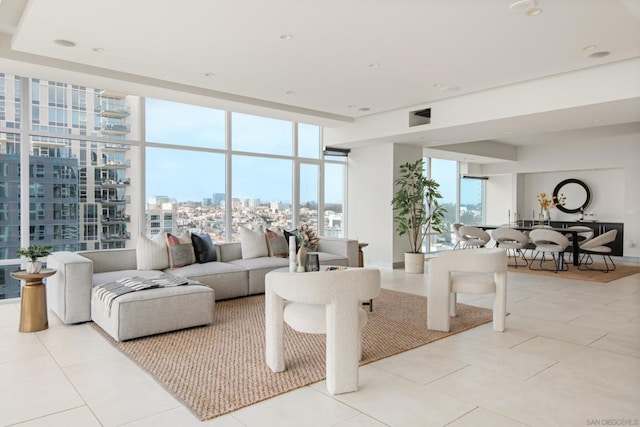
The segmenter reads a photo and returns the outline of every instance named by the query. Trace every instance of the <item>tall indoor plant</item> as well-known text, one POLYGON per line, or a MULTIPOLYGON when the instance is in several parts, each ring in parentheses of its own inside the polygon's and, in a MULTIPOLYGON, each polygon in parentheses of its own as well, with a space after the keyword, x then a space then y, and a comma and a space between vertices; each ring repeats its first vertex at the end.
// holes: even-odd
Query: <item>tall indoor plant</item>
POLYGON ((439 184, 432 179, 428 179, 424 174, 424 161, 420 159, 412 163, 408 162, 399 167, 400 177, 394 182, 396 191, 391 203, 395 214, 394 219, 396 230, 400 236, 407 235, 410 243, 410 252, 405 253, 405 271, 409 273, 424 273, 424 254, 421 250, 426 236, 425 232, 430 229, 441 234, 444 216, 446 209, 438 202, 442 197, 438 190, 439 184))

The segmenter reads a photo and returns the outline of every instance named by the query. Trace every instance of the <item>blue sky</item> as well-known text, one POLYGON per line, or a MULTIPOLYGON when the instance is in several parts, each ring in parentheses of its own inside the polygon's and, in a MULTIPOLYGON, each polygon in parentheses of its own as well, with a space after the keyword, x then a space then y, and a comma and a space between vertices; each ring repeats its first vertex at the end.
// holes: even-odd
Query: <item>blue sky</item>
MULTIPOLYGON (((216 193, 225 193, 225 158, 223 154, 150 147, 147 151, 146 162, 146 196, 168 196, 181 201, 191 200, 200 201, 216 193)), ((225 115, 223 111, 207 108, 151 99, 147 99, 146 110, 146 141, 220 149, 224 149, 225 137, 225 115)), ((247 198, 258 198, 264 201, 274 201, 291 202, 292 176, 292 160, 237 155, 232 158, 233 184, 232 197, 247 198)), ((291 155, 292 126, 291 122, 233 113, 232 118, 234 149, 267 154, 291 155)), ((343 200, 341 177, 334 166, 326 168, 326 202, 339 202, 343 200)), ((317 178, 309 171, 310 165, 301 165, 301 202, 317 199, 317 178)), ((301 125, 299 130, 300 152, 305 155, 317 155, 319 151, 313 143, 314 131, 317 136, 317 127, 310 125, 301 125)))

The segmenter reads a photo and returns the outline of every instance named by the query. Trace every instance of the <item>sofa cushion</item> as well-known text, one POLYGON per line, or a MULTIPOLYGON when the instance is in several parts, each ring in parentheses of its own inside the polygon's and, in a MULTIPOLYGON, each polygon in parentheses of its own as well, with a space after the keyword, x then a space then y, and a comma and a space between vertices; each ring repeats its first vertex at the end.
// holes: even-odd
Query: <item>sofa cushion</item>
POLYGON ((266 234, 268 250, 268 255, 272 257, 276 257, 287 258, 289 250, 288 245, 286 239, 283 234, 277 232, 273 230, 267 229, 266 234))
POLYGON ((178 268, 195 263, 195 255, 193 245, 191 239, 177 236, 167 233, 167 242, 169 257, 169 268, 178 268))
POLYGON ((264 230, 263 232, 262 226, 258 226, 256 230, 251 230, 245 227, 239 227, 242 252, 242 259, 248 259, 268 256, 268 250, 264 230))
POLYGON ((161 232, 150 239, 145 235, 140 233, 136 246, 136 254, 137 268, 141 270, 161 270, 169 267, 169 259, 165 232, 161 232))
POLYGON ((343 256, 325 252, 309 252, 314 254, 318 254, 320 264, 326 265, 349 266, 349 259, 343 256))
POLYGON ((191 238, 193 246, 195 252, 196 260, 199 263, 213 262, 217 260, 216 250, 212 241, 208 234, 200 234, 192 233, 191 238))
POLYGON ((210 262, 203 264, 194 264, 176 269, 166 270, 166 272, 188 278, 199 282, 210 287, 215 290, 215 300, 239 297, 248 295, 249 289, 248 271, 241 267, 229 263, 219 262, 210 262))

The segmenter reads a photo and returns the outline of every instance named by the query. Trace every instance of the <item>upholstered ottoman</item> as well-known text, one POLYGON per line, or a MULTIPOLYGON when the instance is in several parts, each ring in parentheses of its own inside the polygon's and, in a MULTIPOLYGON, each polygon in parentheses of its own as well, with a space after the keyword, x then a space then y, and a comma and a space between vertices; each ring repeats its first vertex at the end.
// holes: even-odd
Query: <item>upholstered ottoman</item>
POLYGON ((215 292, 207 286, 201 285, 186 285, 179 286, 149 289, 125 294, 114 299, 109 309, 99 298, 91 298, 91 319, 116 340, 120 341, 197 326, 214 323, 215 292))

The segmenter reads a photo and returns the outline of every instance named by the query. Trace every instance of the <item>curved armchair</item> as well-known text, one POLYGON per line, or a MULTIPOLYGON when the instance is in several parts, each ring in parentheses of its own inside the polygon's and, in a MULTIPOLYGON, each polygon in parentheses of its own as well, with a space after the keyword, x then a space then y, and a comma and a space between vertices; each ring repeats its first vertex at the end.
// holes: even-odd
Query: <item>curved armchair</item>
POLYGON ((283 271, 268 272, 265 278, 266 363, 273 372, 283 372, 286 368, 284 353, 284 323, 302 333, 326 333, 326 381, 328 391, 334 395, 358 390, 358 370, 361 353, 361 329, 366 324, 367 314, 361 307, 361 302, 370 300, 380 293, 380 273, 378 269, 364 268, 350 268, 345 270, 301 273, 291 273, 283 271))
POLYGON ((529 263, 524 255, 523 250, 529 242, 529 238, 521 231, 509 228, 499 228, 492 231, 492 236, 498 246, 506 250, 507 254, 510 258, 513 253, 514 264, 510 264, 508 265, 516 268, 519 266, 518 262, 518 258, 523 258, 525 268, 529 263))
POLYGON ((601 271, 607 273, 616 269, 615 264, 611 258, 610 253, 612 250, 607 244, 615 241, 617 234, 617 230, 614 229, 606 232, 592 239, 585 242, 580 245, 580 252, 583 254, 577 269, 586 270, 601 271), (592 254, 598 254, 603 256, 603 260, 605 265, 605 269, 595 269, 588 266, 593 264, 592 254), (611 268, 607 261, 607 257, 611 264, 611 268), (580 268, 581 264, 584 268, 580 268))
POLYGON ((480 228, 472 226, 466 226, 462 225, 458 231, 462 239, 461 246, 465 248, 477 248, 486 246, 489 242, 491 240, 491 236, 487 232, 480 228))
POLYGON ((569 239, 561 233, 554 230, 542 229, 534 229, 529 234, 530 240, 534 243, 536 252, 528 267, 533 270, 544 270, 557 272, 561 270, 568 270, 568 265, 564 263, 563 256, 565 250, 570 244, 569 239), (543 267, 544 262, 548 260, 545 256, 546 253, 550 253, 554 262, 555 268, 551 269, 543 267), (540 253, 542 253, 540 260, 540 268, 533 268, 535 260, 540 253))
POLYGON ((493 329, 500 332, 504 331, 506 311, 507 261, 507 253, 502 248, 483 248, 464 251, 456 251, 442 252, 435 258, 430 259, 428 265, 427 329, 448 332, 450 328, 450 316, 456 316, 456 301, 457 293, 494 293, 493 316, 493 329))

